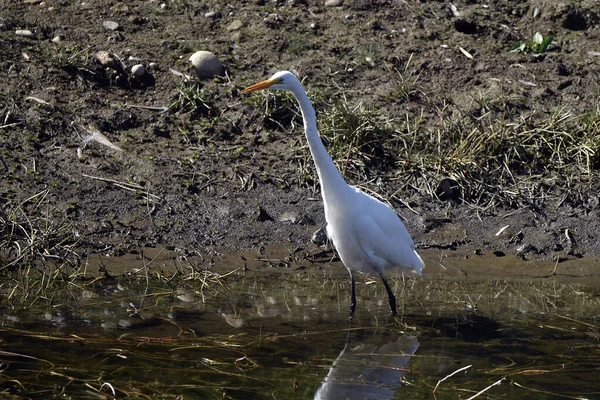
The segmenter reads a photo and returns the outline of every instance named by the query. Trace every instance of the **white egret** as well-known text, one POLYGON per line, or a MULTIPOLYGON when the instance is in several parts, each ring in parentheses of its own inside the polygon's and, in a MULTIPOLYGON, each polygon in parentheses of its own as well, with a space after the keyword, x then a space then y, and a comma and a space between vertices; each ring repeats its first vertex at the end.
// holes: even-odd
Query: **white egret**
POLYGON ((420 275, 425 264, 415 250, 414 243, 406 228, 393 209, 384 203, 345 182, 323 144, 318 134, 315 111, 302 85, 295 75, 287 71, 281 71, 274 74, 271 78, 244 89, 242 94, 264 89, 290 90, 299 103, 303 119, 305 133, 318 174, 324 206, 325 217, 327 224, 327 234, 351 276, 351 293, 350 316, 354 313, 356 305, 355 282, 355 271, 379 275, 387 291, 391 313, 396 315, 396 299, 385 277, 385 271, 389 269, 398 269, 406 271, 413 269, 420 275))

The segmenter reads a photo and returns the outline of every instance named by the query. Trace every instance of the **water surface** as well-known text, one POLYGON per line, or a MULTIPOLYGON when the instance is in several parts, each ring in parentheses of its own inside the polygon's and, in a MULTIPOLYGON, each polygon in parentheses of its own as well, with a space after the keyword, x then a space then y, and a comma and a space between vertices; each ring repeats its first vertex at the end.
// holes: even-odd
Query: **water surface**
POLYGON ((450 279, 435 273, 422 278, 394 276, 389 280, 398 298, 399 317, 389 317, 386 292, 379 281, 361 275, 357 283, 358 305, 355 320, 348 322, 349 283, 345 272, 328 267, 298 269, 265 268, 247 271, 240 268, 225 277, 205 272, 179 282, 134 276, 83 282, 69 287, 68 293, 21 308, 5 306, 2 311, 1 348, 2 372, 0 384, 8 398, 114 398, 301 399, 445 399, 468 398, 489 387, 481 398, 600 398, 600 389, 597 382, 600 367, 599 316, 600 288, 551 278, 472 278, 450 279), (439 383, 445 377, 462 368, 460 372, 439 383))

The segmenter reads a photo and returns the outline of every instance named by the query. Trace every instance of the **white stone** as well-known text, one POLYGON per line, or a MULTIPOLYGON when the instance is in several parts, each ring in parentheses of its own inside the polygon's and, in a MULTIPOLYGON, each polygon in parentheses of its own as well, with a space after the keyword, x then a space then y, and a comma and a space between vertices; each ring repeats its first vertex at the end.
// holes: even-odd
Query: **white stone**
POLYGON ((222 64, 214 54, 208 51, 199 51, 191 55, 189 59, 194 67, 197 75, 201 79, 208 79, 212 78, 216 76, 220 76, 224 73, 224 68, 222 64))
POLYGON ((142 77, 146 72, 145 66, 141 64, 137 64, 133 66, 132 65, 131 71, 132 75, 138 77, 142 77))
POLYGON ((235 31, 241 29, 243 25, 242 21, 236 19, 228 26, 227 30, 230 31, 235 31))
POLYGON ((106 29, 113 31, 117 30, 119 26, 120 25, 116 22, 112 21, 104 21, 103 23, 103 27, 106 29))
POLYGON ((16 30, 15 33, 18 37, 19 36, 30 38, 35 38, 35 35, 29 30, 16 30))
POLYGON ((102 66, 107 67, 113 67, 117 64, 116 63, 114 59, 108 51, 98 51, 95 56, 96 59, 102 66))

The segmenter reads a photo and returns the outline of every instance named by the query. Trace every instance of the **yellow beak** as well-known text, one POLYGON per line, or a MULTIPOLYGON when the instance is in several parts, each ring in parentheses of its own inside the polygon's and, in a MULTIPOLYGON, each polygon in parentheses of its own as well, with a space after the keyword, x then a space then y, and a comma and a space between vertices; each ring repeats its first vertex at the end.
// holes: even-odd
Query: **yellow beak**
POLYGON ((273 80, 269 79, 250 86, 243 90, 241 94, 245 94, 259 90, 265 89, 276 83, 276 80, 273 80))

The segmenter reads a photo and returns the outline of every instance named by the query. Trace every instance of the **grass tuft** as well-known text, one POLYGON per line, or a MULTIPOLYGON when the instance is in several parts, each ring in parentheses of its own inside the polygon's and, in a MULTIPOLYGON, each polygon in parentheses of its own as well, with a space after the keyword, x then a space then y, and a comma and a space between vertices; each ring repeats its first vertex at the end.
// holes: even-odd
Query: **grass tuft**
MULTIPOLYGON (((466 109, 446 100, 424 104, 435 112, 425 112, 399 120, 390 119, 377 110, 353 103, 344 98, 340 100, 312 94, 317 112, 320 135, 329 152, 343 174, 353 184, 376 181, 390 187, 393 193, 401 192, 408 197, 418 194, 433 198, 439 196, 438 184, 448 177, 457 183, 460 190, 455 200, 486 210, 491 210, 497 207, 516 207, 524 205, 540 205, 545 202, 577 201, 585 187, 574 183, 591 179, 600 165, 600 114, 598 105, 584 114, 576 115, 564 108, 558 108, 550 115, 528 110, 521 98, 495 98, 484 92, 466 109)), ((298 131, 302 129, 300 113, 292 96, 285 92, 276 92, 265 97, 263 119, 263 126, 268 130, 298 131)), ((297 176, 290 180, 302 185, 316 181, 316 173, 307 146, 298 146, 295 141, 293 162, 297 164, 297 176)))
POLYGON ((177 92, 174 99, 168 106, 168 110, 176 114, 182 114, 189 113, 195 115, 207 115, 211 109, 211 102, 202 85, 196 81, 185 81, 177 84, 177 92))

